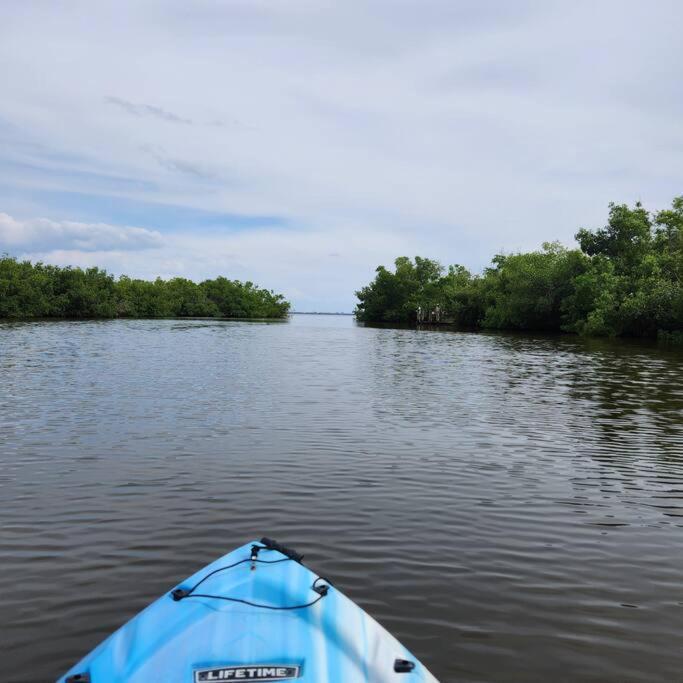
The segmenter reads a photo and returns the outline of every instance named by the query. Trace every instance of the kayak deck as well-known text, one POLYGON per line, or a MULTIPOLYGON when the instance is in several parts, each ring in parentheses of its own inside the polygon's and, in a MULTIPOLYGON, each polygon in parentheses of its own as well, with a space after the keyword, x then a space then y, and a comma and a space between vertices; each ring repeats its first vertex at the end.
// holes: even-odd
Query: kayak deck
POLYGON ((276 544, 271 548, 255 542, 241 547, 210 564, 150 605, 109 637, 61 678, 58 683, 148 683, 153 680, 168 683, 197 683, 201 681, 250 680, 295 680, 304 683, 382 683, 394 681, 436 683, 436 679, 395 638, 359 607, 326 581, 298 562, 299 556, 276 544))

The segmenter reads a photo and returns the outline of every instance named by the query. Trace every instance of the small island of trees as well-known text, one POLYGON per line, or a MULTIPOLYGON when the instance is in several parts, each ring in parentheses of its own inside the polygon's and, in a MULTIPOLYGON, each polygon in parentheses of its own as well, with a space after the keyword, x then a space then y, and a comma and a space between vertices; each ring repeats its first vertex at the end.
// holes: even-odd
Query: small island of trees
POLYGON ((183 278, 161 279, 150 281, 122 276, 118 278, 99 268, 62 267, 18 260, 4 255, 0 260, 0 319, 53 318, 85 319, 90 318, 224 317, 229 318, 281 318, 287 315, 290 305, 281 295, 246 282, 219 277, 199 283, 183 278))
POLYGON ((356 319, 366 322, 415 323, 427 313, 426 320, 438 319, 463 328, 575 333, 593 336, 617 336, 660 337, 683 341, 683 197, 677 197, 670 209, 651 214, 639 203, 633 206, 610 204, 607 226, 596 230, 582 229, 575 235, 580 249, 568 249, 557 242, 545 243, 540 251, 496 255, 481 275, 472 273, 462 266, 454 264, 446 270, 436 261, 421 257, 396 259, 394 273, 379 265, 374 281, 356 293, 359 300, 356 310, 356 319))

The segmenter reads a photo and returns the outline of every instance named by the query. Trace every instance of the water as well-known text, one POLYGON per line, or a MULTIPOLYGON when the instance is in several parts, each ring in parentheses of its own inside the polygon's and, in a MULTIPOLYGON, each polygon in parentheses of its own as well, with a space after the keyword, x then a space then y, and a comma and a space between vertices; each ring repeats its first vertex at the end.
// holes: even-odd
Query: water
POLYGON ((0 325, 0 546, 2 681, 32 681, 53 679, 138 610, 211 559, 257 536, 270 535, 306 553, 309 565, 332 579, 417 654, 441 681, 669 682, 683 678, 683 354, 647 344, 591 340, 362 328, 347 317, 294 316, 288 324, 199 321, 62 322, 0 325))

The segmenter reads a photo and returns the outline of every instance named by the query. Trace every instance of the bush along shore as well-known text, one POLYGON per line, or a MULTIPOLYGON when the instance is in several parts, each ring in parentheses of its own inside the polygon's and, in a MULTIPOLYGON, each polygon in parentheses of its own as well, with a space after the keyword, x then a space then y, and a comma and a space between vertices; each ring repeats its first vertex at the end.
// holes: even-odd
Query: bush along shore
POLYGON ((0 319, 55 318, 85 319, 92 318, 228 317, 233 318, 281 318, 287 315, 290 305, 283 296, 250 283, 220 277, 198 283, 182 278, 149 281, 123 276, 116 278, 100 268, 61 267, 18 260, 4 255, 0 260, 0 319))
POLYGON ((617 336, 658 337, 680 343, 683 339, 683 197, 677 197, 669 209, 650 214, 639 202, 634 206, 610 204, 607 225, 597 230, 581 229, 575 234, 579 248, 569 249, 556 242, 545 243, 539 251, 496 255, 482 274, 473 274, 458 264, 445 269, 437 262, 426 258, 397 257, 394 272, 378 266, 374 281, 356 293, 359 301, 355 312, 358 320, 368 322, 412 323, 428 322, 448 323, 467 329, 520 330, 546 332, 566 332, 594 336, 617 336))

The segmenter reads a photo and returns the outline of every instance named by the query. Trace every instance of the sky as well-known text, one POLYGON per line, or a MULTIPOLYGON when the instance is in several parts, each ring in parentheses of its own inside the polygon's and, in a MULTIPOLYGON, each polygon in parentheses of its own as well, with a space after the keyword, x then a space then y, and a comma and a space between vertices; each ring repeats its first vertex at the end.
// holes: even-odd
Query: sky
POLYGON ((145 278, 182 276, 197 280, 223 275, 256 283, 284 294, 298 311, 352 311, 356 290, 371 280, 378 264, 390 265, 396 257, 420 255, 481 271, 495 253, 534 249, 550 239, 571 245, 577 228, 603 226, 609 202, 642 202, 651 209, 665 208, 683 189, 683 3, 678 0, 534 0, 343 0, 97 0, 1 0, 0 5, 0 252, 62 265, 101 266, 113 273, 145 278))

